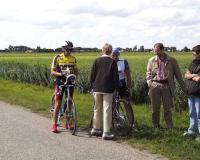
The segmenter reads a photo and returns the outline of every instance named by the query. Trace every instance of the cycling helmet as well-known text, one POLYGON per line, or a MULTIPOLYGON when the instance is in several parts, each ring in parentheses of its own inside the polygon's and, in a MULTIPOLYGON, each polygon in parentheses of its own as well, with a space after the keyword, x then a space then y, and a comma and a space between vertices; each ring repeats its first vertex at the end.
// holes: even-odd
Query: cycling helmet
POLYGON ((115 48, 113 51, 113 54, 120 54, 120 49, 119 48, 115 48))
POLYGON ((66 45, 62 46, 63 51, 64 50, 68 50, 72 51, 73 47, 73 43, 69 41, 65 41, 66 43, 66 45))

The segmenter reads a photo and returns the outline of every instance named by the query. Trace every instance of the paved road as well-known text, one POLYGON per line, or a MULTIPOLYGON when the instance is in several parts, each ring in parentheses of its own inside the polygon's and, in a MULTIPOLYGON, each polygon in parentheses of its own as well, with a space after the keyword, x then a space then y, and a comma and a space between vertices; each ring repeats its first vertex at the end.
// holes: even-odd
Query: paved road
POLYGON ((152 155, 145 152, 142 152, 132 148, 125 144, 121 144, 113 141, 106 141, 99 138, 93 137, 89 137, 85 132, 80 132, 77 136, 73 136, 68 132, 64 130, 61 133, 57 134, 50 132, 50 125, 51 123, 49 119, 27 111, 21 107, 17 106, 12 106, 4 102, 0 102, 0 160, 66 160, 130 160, 157 160, 162 158, 157 155, 152 155))

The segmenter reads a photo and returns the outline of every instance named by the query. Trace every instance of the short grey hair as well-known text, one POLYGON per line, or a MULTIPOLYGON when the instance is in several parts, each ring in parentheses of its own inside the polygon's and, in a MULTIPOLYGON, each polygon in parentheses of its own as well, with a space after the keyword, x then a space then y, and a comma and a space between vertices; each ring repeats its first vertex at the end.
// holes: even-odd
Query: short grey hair
POLYGON ((110 55, 112 52, 112 45, 108 43, 105 43, 103 47, 102 46, 102 50, 103 54, 110 55))
POLYGON ((192 50, 194 52, 197 54, 199 54, 200 52, 200 45, 197 45, 193 47, 192 50))

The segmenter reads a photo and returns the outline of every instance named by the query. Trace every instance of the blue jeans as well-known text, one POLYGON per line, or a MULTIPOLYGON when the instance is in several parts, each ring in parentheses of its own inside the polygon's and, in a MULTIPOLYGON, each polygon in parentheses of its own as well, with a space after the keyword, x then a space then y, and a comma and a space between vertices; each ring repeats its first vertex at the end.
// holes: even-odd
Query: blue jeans
POLYGON ((191 134, 195 133, 196 130, 198 130, 198 134, 200 134, 200 97, 190 96, 188 99, 189 111, 190 121, 190 125, 188 129, 188 133, 192 133, 191 134))

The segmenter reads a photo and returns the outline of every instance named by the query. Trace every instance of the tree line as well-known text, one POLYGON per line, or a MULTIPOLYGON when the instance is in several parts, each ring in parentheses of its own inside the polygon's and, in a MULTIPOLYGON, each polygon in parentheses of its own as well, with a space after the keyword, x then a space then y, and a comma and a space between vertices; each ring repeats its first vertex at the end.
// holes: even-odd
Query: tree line
MULTIPOLYGON (((18 52, 35 53, 33 52, 40 53, 44 53, 61 52, 62 50, 61 46, 60 48, 53 49, 49 48, 42 48, 39 46, 35 47, 37 48, 31 48, 26 46, 20 45, 22 46, 15 46, 9 45, 9 47, 3 50, 0 50, 0 52, 18 52)), ((118 48, 123 52, 151 52, 152 50, 153 49, 145 48, 143 45, 138 47, 136 44, 134 47, 130 48, 118 48)), ((75 47, 73 48, 73 52, 98 52, 102 50, 97 48, 98 47, 93 48, 75 47)), ((186 46, 183 49, 179 50, 175 47, 173 46, 171 47, 164 47, 165 51, 170 52, 179 52, 177 51, 185 52, 189 52, 192 50, 186 46)))

